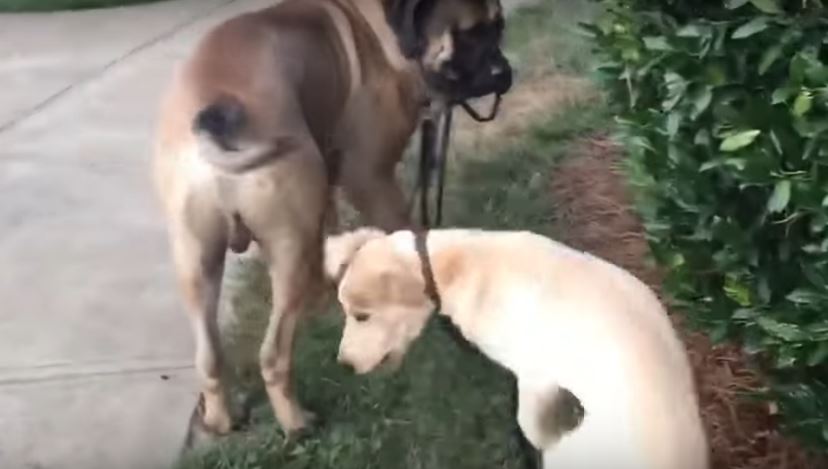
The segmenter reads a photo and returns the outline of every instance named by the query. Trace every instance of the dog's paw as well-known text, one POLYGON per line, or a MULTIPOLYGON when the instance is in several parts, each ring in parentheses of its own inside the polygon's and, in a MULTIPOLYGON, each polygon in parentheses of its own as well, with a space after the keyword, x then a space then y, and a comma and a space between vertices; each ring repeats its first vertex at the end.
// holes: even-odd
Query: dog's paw
POLYGON ((182 451, 187 451, 211 445, 216 442, 219 437, 228 433, 232 430, 233 425, 230 416, 226 412, 226 408, 223 412, 209 412, 206 407, 203 395, 199 395, 199 398, 194 407, 189 420, 186 436, 182 451))
POLYGON ((295 413, 294 419, 292 419, 291 425, 283 428, 285 435, 285 440, 286 444, 296 442, 302 439, 311 433, 313 429, 319 422, 317 415, 313 412, 302 409, 297 409, 295 413))
POLYGON ((199 397, 191 417, 191 426, 199 426, 201 431, 217 436, 225 435, 231 432, 233 428, 233 420, 222 397, 217 396, 208 403, 207 399, 202 392, 199 397))

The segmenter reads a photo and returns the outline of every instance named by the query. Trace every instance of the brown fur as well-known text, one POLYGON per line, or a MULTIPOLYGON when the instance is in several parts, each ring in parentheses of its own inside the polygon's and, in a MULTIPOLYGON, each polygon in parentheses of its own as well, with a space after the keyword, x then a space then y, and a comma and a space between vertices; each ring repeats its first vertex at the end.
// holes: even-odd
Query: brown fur
POLYGON ((403 194, 394 177, 394 170, 421 115, 429 91, 422 74, 425 67, 452 56, 444 47, 446 26, 491 21, 496 1, 486 1, 487 8, 465 8, 481 0, 443 0, 428 20, 429 50, 417 61, 404 57, 385 15, 388 0, 286 0, 276 6, 230 19, 210 32, 178 72, 163 103, 154 162, 155 180, 167 217, 175 267, 196 340, 196 367, 202 383, 204 427, 215 433, 228 433, 232 424, 222 379, 216 313, 226 250, 244 251, 252 240, 258 243, 269 266, 273 297, 272 317, 260 353, 262 375, 277 419, 288 434, 306 427, 308 416, 293 396, 290 368, 294 333, 301 315, 319 284, 322 259, 322 232, 333 184, 338 184, 369 223, 389 231, 410 225, 403 194), (244 111, 244 125, 239 128, 238 149, 216 144, 193 127, 205 109, 224 101, 244 111), (244 155, 255 155, 255 164, 235 169, 219 164, 244 155))

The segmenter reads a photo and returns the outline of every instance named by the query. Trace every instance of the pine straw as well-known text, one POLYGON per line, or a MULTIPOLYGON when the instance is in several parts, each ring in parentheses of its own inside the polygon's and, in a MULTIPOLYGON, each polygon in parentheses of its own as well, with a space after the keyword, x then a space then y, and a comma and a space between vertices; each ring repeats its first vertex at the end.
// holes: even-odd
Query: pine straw
MULTIPOLYGON (((701 411, 712 449, 712 468, 718 469, 809 469, 828 467, 828 459, 810 455, 794 442, 780 435, 776 428, 771 409, 767 404, 746 399, 743 394, 760 390, 760 377, 746 366, 744 357, 736 346, 713 346, 706 336, 682 329, 680 317, 672 315, 687 347, 696 378, 700 397, 701 411)), ((620 150, 604 136, 598 134, 576 145, 572 155, 564 160, 552 176, 551 192, 560 225, 557 230, 568 244, 593 253, 628 269, 659 292, 660 277, 659 271, 647 262, 649 251, 641 223, 631 206, 620 165, 620 150)))

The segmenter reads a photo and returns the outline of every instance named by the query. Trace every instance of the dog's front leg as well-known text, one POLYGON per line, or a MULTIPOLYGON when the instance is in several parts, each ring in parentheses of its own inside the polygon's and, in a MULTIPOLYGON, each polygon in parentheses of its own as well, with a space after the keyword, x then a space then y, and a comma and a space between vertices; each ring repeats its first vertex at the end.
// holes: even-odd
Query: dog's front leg
POLYGON ((365 220, 367 225, 377 227, 389 232, 412 227, 411 221, 408 214, 408 207, 403 193, 394 175, 393 170, 378 169, 362 167, 352 167, 344 172, 342 185, 349 200, 365 220))
POLYGON ((398 109, 382 107, 377 107, 377 103, 393 102, 394 97, 365 95, 354 99, 345 110, 346 116, 339 131, 340 145, 342 149, 340 164, 338 168, 339 183, 349 201, 357 210, 367 225, 377 227, 389 232, 412 227, 405 195, 395 175, 395 170, 402 157, 413 129, 405 118, 401 120, 398 109))

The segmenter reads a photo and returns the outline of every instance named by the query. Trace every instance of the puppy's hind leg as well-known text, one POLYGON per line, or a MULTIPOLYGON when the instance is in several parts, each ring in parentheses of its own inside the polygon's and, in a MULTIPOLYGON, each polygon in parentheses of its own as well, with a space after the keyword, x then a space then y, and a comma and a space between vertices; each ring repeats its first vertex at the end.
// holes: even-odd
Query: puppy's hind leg
POLYGON ((195 367, 202 386, 200 403, 201 423, 209 433, 227 434, 232 428, 232 420, 228 410, 226 393, 221 378, 222 357, 220 348, 217 315, 226 248, 224 229, 217 218, 211 218, 216 222, 200 227, 205 229, 196 229, 181 219, 173 221, 170 232, 171 242, 178 280, 195 338, 195 367))

